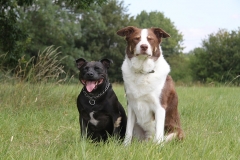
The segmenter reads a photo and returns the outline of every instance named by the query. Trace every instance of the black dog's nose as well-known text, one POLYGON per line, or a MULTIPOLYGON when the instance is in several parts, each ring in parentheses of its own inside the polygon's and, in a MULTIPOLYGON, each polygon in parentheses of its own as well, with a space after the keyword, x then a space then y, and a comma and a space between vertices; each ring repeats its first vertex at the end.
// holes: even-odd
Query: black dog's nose
POLYGON ((93 77, 93 73, 92 72, 88 72, 87 74, 88 76, 93 77))

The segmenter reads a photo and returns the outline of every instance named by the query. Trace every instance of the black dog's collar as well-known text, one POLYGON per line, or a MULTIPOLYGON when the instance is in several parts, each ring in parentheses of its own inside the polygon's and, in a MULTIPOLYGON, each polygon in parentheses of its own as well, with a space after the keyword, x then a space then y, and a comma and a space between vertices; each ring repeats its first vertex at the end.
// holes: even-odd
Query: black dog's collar
POLYGON ((103 95, 108 89, 110 85, 110 83, 108 83, 105 88, 102 92, 95 96, 90 96, 85 90, 83 86, 82 91, 84 93, 85 97, 87 97, 89 100, 89 104, 91 105, 95 105, 95 100, 103 95))

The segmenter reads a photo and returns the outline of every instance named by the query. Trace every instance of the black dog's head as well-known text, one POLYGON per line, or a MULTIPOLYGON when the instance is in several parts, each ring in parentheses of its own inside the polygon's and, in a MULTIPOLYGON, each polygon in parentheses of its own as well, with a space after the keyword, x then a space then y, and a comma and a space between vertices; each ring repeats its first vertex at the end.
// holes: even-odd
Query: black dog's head
POLYGON ((98 88, 103 88, 100 86, 104 86, 108 80, 107 70, 112 62, 112 60, 108 59, 103 59, 99 61, 94 61, 88 62, 84 59, 82 58, 80 58, 76 60, 76 63, 77 67, 80 71, 79 79, 81 82, 86 88, 88 92, 91 92, 97 89, 98 88))

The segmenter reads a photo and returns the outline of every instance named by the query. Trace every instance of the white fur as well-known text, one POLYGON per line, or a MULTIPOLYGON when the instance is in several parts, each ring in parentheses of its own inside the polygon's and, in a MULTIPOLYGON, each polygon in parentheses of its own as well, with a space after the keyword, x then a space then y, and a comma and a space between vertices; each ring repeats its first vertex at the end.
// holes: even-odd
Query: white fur
POLYGON ((99 121, 96 120, 93 116, 94 112, 92 112, 89 114, 91 119, 90 120, 89 122, 96 126, 97 125, 99 121))
POLYGON ((164 142, 169 142, 176 138, 177 137, 177 133, 172 133, 168 135, 167 135, 164 140, 166 141, 164 142))
MULTIPOLYGON (((128 104, 128 118, 127 123, 126 136, 124 141, 125 145, 131 144, 130 143, 133 135, 141 139, 150 140, 153 136, 156 143, 160 143, 164 140, 164 135, 165 109, 161 106, 160 101, 160 96, 167 76, 170 71, 170 67, 162 55, 155 61, 151 59, 146 56, 135 56, 130 59, 127 56, 125 59, 122 66, 122 71, 127 98, 128 104), (154 73, 147 73, 153 70, 154 70, 154 73), (153 119, 153 115, 155 116, 155 120, 153 119)), ((148 42, 143 41, 147 44, 148 42)), ((137 44, 136 51, 138 47, 137 44)))

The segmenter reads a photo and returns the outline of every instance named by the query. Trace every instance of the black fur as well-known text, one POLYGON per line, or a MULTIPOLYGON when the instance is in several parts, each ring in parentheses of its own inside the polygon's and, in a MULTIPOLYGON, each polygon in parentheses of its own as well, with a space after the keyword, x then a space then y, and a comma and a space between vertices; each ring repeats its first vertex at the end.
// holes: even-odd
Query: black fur
POLYGON ((75 61, 79 70, 80 70, 79 79, 83 84, 83 89, 80 93, 77 99, 77 106, 79 113, 79 120, 81 131, 81 135, 90 138, 95 141, 102 141, 100 140, 106 141, 109 135, 112 136, 116 136, 123 140, 125 135, 127 119, 124 109, 118 100, 117 96, 116 96, 108 79, 107 69, 109 68, 112 61, 108 59, 102 59, 101 61, 87 62, 84 58, 80 58, 75 61), (98 85, 90 92, 87 90, 86 83, 90 81, 99 81, 102 80, 102 83, 98 85), (97 125, 92 123, 90 114, 91 113, 93 118, 98 121, 97 125), (95 97, 94 102, 95 100, 95 105, 90 104, 89 100, 92 99, 88 97, 95 97), (117 121, 120 116, 121 120, 119 126, 114 125, 117 121), (110 86, 107 88, 108 84, 110 86))

